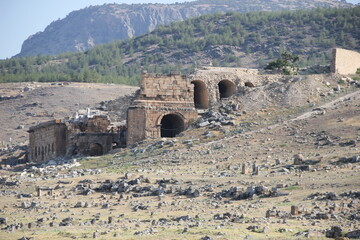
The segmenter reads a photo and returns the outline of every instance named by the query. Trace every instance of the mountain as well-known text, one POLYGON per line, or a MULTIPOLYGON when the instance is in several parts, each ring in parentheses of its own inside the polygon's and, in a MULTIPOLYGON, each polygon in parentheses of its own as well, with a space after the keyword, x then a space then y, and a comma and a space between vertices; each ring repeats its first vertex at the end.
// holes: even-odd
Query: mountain
POLYGON ((39 32, 31 36, 23 43, 21 51, 17 56, 53 55, 65 52, 76 52, 88 50, 96 45, 103 44, 116 40, 122 40, 142 35, 153 30, 160 25, 167 25, 172 22, 179 21, 199 16, 205 14, 209 14, 217 12, 238 12, 267 11, 321 8, 333 8, 354 7, 345 1, 327 0, 304 0, 300 1, 294 0, 200 0, 192 2, 171 4, 135 4, 131 5, 123 4, 105 4, 101 6, 91 6, 84 9, 72 12, 63 19, 52 22, 43 32, 39 32))
POLYGON ((360 51, 360 7, 336 9, 336 8, 299 11, 236 13, 206 15, 160 27, 148 34, 124 41, 116 41, 106 44, 96 46, 88 51, 75 53, 66 53, 56 56, 31 56, 0 61, 0 82, 29 81, 64 81, 87 82, 110 82, 137 85, 141 71, 145 70, 156 73, 168 73, 172 71, 180 71, 185 74, 191 72, 195 67, 210 65, 216 66, 260 68, 265 66, 268 62, 278 58, 284 50, 300 56, 299 67, 330 63, 331 48, 336 47, 360 51))

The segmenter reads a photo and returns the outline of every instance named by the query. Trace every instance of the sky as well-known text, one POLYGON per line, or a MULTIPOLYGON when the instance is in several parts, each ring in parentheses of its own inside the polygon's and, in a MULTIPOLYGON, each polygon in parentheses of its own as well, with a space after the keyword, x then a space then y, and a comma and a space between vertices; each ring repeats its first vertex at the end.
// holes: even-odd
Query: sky
MULTIPOLYGON (((101 5, 105 3, 125 3, 129 4, 148 3, 163 3, 186 2, 186 0, 104 0, 0 0, 0 59, 10 58, 20 52, 22 43, 31 35, 43 30, 53 21, 66 17, 70 12, 84 8, 91 5, 101 5)), ((355 3, 359 3, 360 0, 347 0, 347 2, 355 3)))

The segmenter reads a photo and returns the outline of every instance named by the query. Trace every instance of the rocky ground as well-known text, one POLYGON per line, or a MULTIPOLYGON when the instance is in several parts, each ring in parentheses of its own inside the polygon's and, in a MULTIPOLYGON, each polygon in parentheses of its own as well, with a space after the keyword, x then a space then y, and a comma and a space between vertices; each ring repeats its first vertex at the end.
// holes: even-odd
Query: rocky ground
POLYGON ((191 128, 175 138, 146 140, 129 149, 123 149, 101 157, 84 157, 57 165, 53 162, 41 165, 20 165, 12 169, 1 170, 0 193, 0 239, 86 239, 90 238, 105 239, 291 239, 360 238, 360 90, 357 82, 333 77, 322 76, 318 78, 307 79, 247 90, 241 98, 249 97, 249 101, 236 102, 225 101, 219 109, 205 113, 191 128), (53 188, 52 195, 37 196, 37 186, 53 188))

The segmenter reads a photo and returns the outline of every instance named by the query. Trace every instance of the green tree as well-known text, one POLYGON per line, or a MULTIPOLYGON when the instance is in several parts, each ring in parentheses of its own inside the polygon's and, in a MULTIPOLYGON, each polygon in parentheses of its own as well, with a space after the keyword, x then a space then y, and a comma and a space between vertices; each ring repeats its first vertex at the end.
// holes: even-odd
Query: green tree
POLYGON ((299 61, 299 56, 291 54, 292 53, 287 52, 283 52, 281 55, 281 58, 278 59, 270 62, 265 68, 266 70, 270 70, 281 71, 283 74, 288 75, 296 75, 298 70, 298 69, 295 65, 295 63, 299 61))

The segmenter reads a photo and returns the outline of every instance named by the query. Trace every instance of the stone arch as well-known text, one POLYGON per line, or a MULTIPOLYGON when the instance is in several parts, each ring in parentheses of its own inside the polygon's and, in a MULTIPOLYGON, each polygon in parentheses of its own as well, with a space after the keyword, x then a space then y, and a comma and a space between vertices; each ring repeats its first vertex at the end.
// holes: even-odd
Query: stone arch
POLYGON ((255 85, 251 82, 248 81, 243 84, 247 87, 255 87, 255 85))
POLYGON ((161 137, 174 137, 183 131, 184 131, 185 127, 185 119, 181 114, 175 113, 168 113, 170 114, 165 114, 159 117, 158 121, 158 125, 160 125, 160 133, 161 137))
POLYGON ((236 92, 236 88, 235 84, 231 81, 227 80, 223 80, 219 82, 218 85, 220 95, 220 99, 224 98, 228 98, 232 96, 236 92))
POLYGON ((206 85, 203 81, 199 80, 195 80, 190 83, 194 84, 194 102, 195 108, 201 109, 205 109, 209 108, 209 96, 208 91, 206 85))
POLYGON ((90 154, 88 155, 93 156, 99 156, 103 154, 103 148, 101 144, 97 143, 91 143, 90 146, 90 154))

